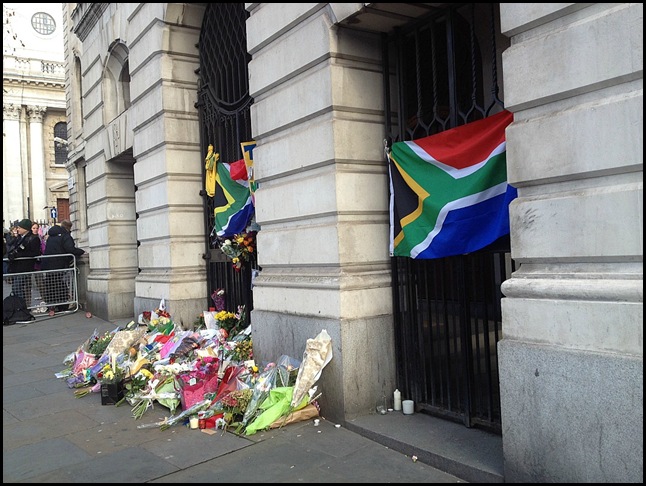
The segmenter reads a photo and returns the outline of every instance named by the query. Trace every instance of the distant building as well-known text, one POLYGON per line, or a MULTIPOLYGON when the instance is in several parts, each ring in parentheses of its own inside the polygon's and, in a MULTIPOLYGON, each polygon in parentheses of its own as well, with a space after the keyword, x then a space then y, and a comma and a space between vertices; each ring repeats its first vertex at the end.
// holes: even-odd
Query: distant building
POLYGON ((24 3, 3 3, 4 30, 3 35, 3 219, 11 221, 28 217, 34 221, 48 223, 61 220, 69 217, 68 173, 66 169, 67 149, 67 128, 65 90, 64 37, 62 17, 62 4, 24 3))

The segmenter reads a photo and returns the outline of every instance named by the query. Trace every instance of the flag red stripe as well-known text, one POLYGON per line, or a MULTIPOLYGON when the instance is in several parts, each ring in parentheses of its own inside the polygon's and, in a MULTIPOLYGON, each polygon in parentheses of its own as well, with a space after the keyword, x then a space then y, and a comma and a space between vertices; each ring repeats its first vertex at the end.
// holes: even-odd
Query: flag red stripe
POLYGON ((500 131, 499 127, 509 125, 513 118, 513 114, 505 109, 498 114, 427 137, 413 141, 434 159, 444 164, 458 169, 462 169, 481 162, 486 159, 497 146, 505 140, 505 130, 500 131), (498 135, 493 137, 498 130, 498 135))

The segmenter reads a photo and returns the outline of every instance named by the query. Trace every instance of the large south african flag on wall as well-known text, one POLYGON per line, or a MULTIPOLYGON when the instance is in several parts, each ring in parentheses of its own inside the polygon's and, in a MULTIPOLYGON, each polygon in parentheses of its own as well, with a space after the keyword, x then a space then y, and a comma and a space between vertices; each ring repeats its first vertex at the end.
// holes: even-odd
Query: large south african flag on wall
POLYGON ((390 189, 391 255, 422 259, 429 259, 469 253, 483 248, 509 233, 509 204, 517 195, 517 190, 507 183, 505 129, 513 121, 513 114, 506 110, 495 115, 417 140, 394 143, 389 154, 390 189))

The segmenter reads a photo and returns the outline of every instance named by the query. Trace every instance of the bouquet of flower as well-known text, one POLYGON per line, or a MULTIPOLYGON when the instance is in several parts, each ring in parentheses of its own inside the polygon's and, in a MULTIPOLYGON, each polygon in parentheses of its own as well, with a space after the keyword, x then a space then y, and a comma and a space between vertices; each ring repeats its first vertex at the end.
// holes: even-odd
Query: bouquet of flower
POLYGON ((169 335, 173 331, 175 326, 174 323, 170 317, 162 316, 154 317, 147 323, 148 331, 151 332, 158 332, 165 335, 169 335))
POLYGON ((231 336, 231 332, 238 324, 238 317, 233 313, 228 311, 222 310, 215 315, 215 318, 218 322, 219 327, 227 332, 227 337, 231 336))
POLYGON ((234 339, 232 343, 233 347, 229 352, 228 356, 232 361, 240 363, 252 359, 253 355, 253 343, 251 337, 243 334, 239 334, 235 337, 242 337, 242 339, 234 339))
POLYGON ((214 405, 215 413, 221 412, 223 415, 221 419, 216 422, 216 428, 221 428, 226 431, 229 426, 238 424, 239 425, 248 406, 252 397, 252 390, 248 388, 243 389, 237 389, 223 396, 218 403, 214 405))
POLYGON ((172 374, 156 374, 146 380, 144 386, 131 394, 127 394, 126 397, 132 406, 131 412, 135 419, 141 418, 148 409, 153 407, 153 402, 156 401, 170 410, 173 415, 180 403, 179 393, 175 389, 176 376, 172 374))
POLYGON ((220 288, 215 290, 211 295, 214 305, 216 311, 220 311, 224 310, 226 305, 225 296, 225 289, 220 288))
POLYGON ((209 356, 197 359, 193 370, 179 375, 177 380, 179 385, 182 408, 186 410, 196 403, 203 400, 205 395, 209 393, 215 393, 218 386, 218 372, 219 362, 217 358, 209 356))
POLYGON ((112 340, 114 336, 114 332, 106 332, 100 336, 96 336, 89 344, 88 348, 88 352, 97 356, 101 356, 108 346, 112 340))
POLYGON ((230 239, 225 239, 220 245, 221 251, 230 258, 236 271, 240 271, 243 261, 249 261, 251 256, 254 252, 255 240, 255 236, 256 232, 252 232, 236 234, 230 239))
POLYGON ((97 381, 102 384, 112 384, 119 383, 124 380, 127 373, 126 370, 116 363, 116 361, 111 362, 106 362, 99 372, 96 375, 97 381))

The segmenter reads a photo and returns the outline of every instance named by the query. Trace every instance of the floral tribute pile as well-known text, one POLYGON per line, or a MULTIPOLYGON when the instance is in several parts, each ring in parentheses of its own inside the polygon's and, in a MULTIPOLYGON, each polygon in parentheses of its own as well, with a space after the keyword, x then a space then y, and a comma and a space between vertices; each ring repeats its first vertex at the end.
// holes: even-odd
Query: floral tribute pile
POLYGON ((65 359, 66 369, 57 374, 79 398, 101 391, 102 385, 118 383, 123 390, 123 397, 115 405, 130 404, 133 419, 139 419, 157 403, 168 409, 171 414, 161 421, 140 426, 167 428, 177 424, 187 424, 192 417, 199 416, 200 428, 217 428, 247 435, 295 421, 306 420, 319 415, 315 383, 323 368, 332 357, 330 337, 324 329, 315 339, 308 339, 302 362, 285 354, 262 367, 257 366, 253 358, 253 343, 243 306, 235 313, 224 310, 223 290, 217 290, 212 296, 217 309, 200 315, 193 324, 194 330, 183 330, 173 322, 162 301, 159 308, 143 314, 123 328, 100 334, 96 331, 65 359))

